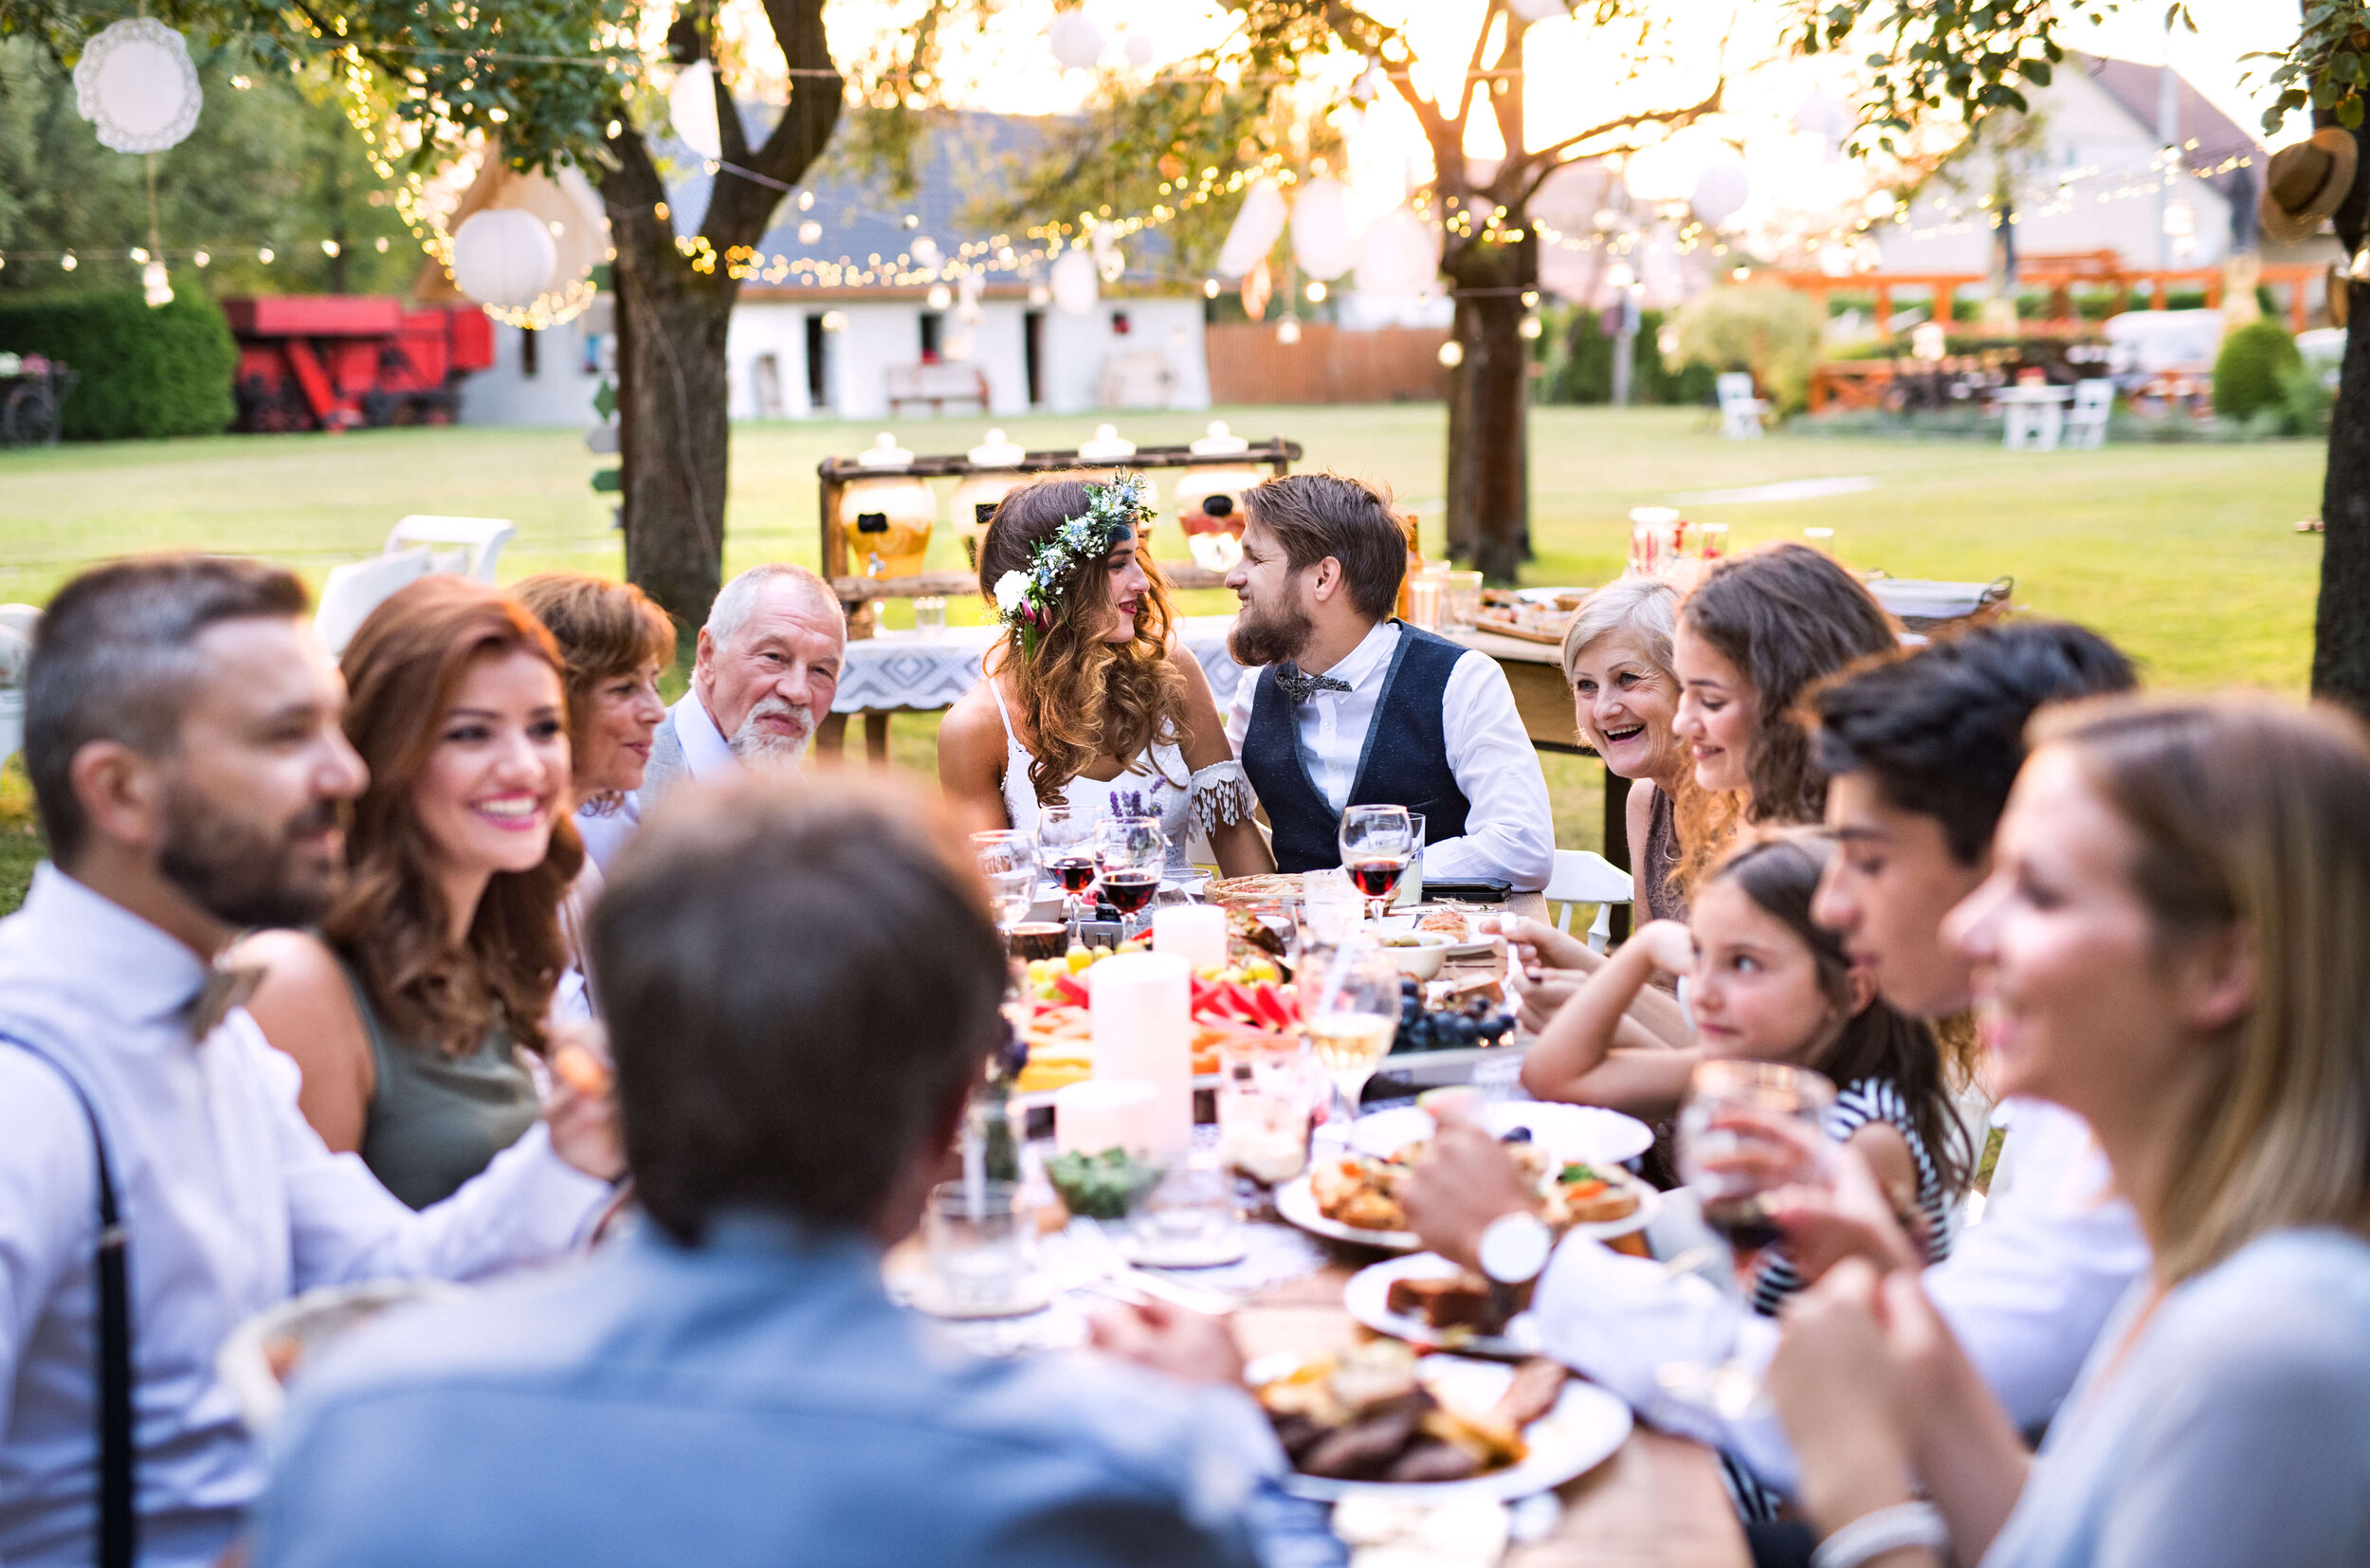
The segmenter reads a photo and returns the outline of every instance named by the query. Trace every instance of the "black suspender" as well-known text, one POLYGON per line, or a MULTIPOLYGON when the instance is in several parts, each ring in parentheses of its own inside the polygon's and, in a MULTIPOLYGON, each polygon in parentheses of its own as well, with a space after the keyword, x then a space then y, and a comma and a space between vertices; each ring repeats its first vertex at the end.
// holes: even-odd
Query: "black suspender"
POLYGON ((92 1101, 76 1075, 49 1054, 18 1036, 0 1036, 58 1072, 80 1103, 91 1132, 95 1155, 99 1235, 93 1265, 98 1295, 99 1371, 100 1524, 97 1561, 100 1568, 134 1568, 137 1532, 132 1363, 132 1328, 126 1264, 126 1232, 122 1226, 106 1142, 92 1101))

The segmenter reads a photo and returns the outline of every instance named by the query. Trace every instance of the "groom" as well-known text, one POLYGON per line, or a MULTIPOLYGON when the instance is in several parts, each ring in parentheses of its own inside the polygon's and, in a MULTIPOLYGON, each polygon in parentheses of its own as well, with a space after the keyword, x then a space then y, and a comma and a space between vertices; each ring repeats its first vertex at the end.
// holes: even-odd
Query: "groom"
POLYGON ((1406 538, 1384 496, 1364 483, 1324 474, 1274 476, 1247 492, 1243 556, 1225 579, 1243 604, 1230 644, 1237 662, 1263 669, 1238 685, 1227 729, 1271 825, 1277 867, 1285 873, 1339 866, 1339 820, 1350 804, 1399 804, 1426 817, 1425 880, 1502 880, 1520 892, 1544 888, 1553 869, 1554 833, 1545 782, 1504 673, 1489 657, 1402 623, 1392 615, 1406 567, 1406 538))

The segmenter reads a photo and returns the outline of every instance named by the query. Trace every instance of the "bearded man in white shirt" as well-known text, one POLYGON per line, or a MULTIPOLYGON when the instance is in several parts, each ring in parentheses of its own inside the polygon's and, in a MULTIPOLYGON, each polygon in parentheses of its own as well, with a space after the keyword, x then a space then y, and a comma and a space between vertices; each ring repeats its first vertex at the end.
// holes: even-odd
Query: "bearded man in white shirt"
POLYGON ((847 624, 840 603, 823 577, 793 563, 765 563, 739 574, 718 593, 699 636, 689 691, 672 706, 655 733, 644 783, 630 802, 634 819, 684 778, 719 783, 748 768, 794 768, 811 737, 831 705, 845 657, 847 624))
POLYGON ((307 621, 305 591, 287 572, 253 561, 172 556, 110 564, 62 588, 42 621, 27 680, 25 756, 54 863, 39 866, 22 910, 0 923, 0 1560, 12 1568, 93 1562, 194 1568, 216 1561, 264 1479, 255 1446, 214 1363, 225 1337, 245 1319, 316 1285, 402 1275, 466 1279, 564 1251, 607 1200, 621 1162, 610 1108, 561 1089, 539 1125, 446 1202, 415 1214, 376 1182, 355 1155, 332 1156, 297 1109, 300 1075, 237 1005, 241 979, 213 961, 242 928, 318 920, 344 878, 343 816, 367 775, 340 729, 344 685, 307 621))
POLYGON ((1487 656, 1400 622, 1392 614, 1406 570, 1406 538, 1386 496, 1367 483, 1324 473, 1272 477, 1247 492, 1243 557, 1225 578, 1243 605, 1230 643, 1237 662, 1264 668, 1238 684, 1227 731, 1273 830, 1277 869, 1291 872, 1339 866, 1338 827, 1352 804, 1397 804, 1425 816, 1424 877, 1429 882, 1496 879, 1522 892, 1544 888, 1554 869, 1555 835, 1544 778, 1503 670, 1487 656))

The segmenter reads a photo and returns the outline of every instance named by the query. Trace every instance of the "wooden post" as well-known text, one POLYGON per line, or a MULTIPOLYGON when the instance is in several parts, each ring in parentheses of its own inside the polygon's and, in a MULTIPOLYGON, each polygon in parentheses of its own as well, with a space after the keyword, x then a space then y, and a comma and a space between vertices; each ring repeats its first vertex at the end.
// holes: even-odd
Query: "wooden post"
POLYGON ((1874 311, 1875 324, 1880 335, 1890 336, 1890 284, 1879 281, 1876 284, 1874 311))

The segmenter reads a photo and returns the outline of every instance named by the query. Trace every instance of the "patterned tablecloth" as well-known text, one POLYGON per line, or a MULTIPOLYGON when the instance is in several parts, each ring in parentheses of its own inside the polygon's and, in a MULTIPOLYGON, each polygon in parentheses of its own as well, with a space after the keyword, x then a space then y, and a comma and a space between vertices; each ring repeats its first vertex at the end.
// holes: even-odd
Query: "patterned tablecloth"
MULTIPOLYGON (((849 643, 832 711, 843 714, 895 710, 928 711, 947 708, 980 680, 982 656, 999 633, 995 627, 949 628, 932 636, 910 631, 884 632, 849 643)), ((1233 616, 1183 617, 1176 624, 1178 636, 1201 664, 1222 712, 1231 700, 1244 671, 1226 649, 1233 616)))

